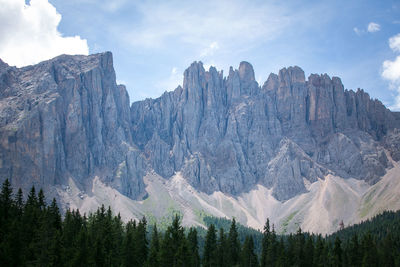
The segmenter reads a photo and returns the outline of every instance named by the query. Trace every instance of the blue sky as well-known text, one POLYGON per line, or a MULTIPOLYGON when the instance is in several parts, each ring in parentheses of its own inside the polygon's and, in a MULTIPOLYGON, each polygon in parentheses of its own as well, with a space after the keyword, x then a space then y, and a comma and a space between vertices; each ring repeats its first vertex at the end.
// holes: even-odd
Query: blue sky
POLYGON ((17 10, 16 3, 25 0, 0 0, 0 23, 6 21, 20 21, 9 25, 10 30, 0 29, 0 39, 10 41, 8 46, 0 44, 0 57, 12 65, 25 65, 62 53, 93 53, 112 50, 118 81, 126 85, 132 101, 159 96, 166 90, 172 90, 182 83, 182 72, 194 61, 202 61, 206 67, 213 65, 227 73, 230 65, 236 68, 243 59, 253 64, 258 82, 263 83, 271 72, 277 73, 280 68, 295 65, 302 67, 307 76, 311 73, 325 73, 342 78, 345 88, 352 89, 362 88, 374 98, 379 99, 394 110, 400 110, 400 22, 400 1, 381 1, 237 1, 139 1, 117 0, 27 0, 23 11, 17 10), (31 58, 27 55, 21 60, 19 50, 34 54, 31 58), (48 47, 41 52, 38 47, 48 47), (32 46, 37 40, 38 46, 32 46))

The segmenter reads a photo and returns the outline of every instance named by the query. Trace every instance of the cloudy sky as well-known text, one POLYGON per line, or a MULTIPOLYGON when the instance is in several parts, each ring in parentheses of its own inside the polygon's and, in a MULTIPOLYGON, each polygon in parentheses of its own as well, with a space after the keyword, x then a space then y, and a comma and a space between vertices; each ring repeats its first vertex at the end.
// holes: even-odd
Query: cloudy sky
POLYGON ((0 58, 11 65, 22 66, 32 64, 62 54, 83 54, 112 51, 118 82, 126 84, 132 101, 140 100, 149 97, 157 97, 167 90, 172 90, 182 83, 182 72, 194 61, 202 61, 206 67, 213 65, 227 73, 229 66, 237 67, 240 61, 249 61, 254 67, 257 81, 263 83, 271 72, 278 72, 280 68, 295 65, 302 67, 306 73, 327 73, 331 76, 340 76, 347 89, 362 88, 394 110, 400 110, 400 2, 388 0, 382 1, 370 0, 294 1, 238 1, 234 0, 172 1, 86 0, 0 0, 0 58))

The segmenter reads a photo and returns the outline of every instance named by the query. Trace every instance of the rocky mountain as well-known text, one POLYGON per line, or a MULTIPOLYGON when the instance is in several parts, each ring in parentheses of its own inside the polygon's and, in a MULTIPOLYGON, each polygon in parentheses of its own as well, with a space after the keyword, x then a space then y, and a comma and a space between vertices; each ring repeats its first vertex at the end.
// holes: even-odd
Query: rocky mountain
MULTIPOLYGON (((233 195, 248 191, 257 183, 273 189, 273 196, 282 202, 307 191, 304 180, 312 183, 330 173, 347 178, 351 177, 364 180, 372 184, 379 180, 391 166, 385 153, 382 139, 393 129, 400 126, 399 116, 385 108, 379 100, 371 100, 368 94, 361 90, 355 92, 345 90, 339 78, 313 74, 306 81, 303 70, 298 67, 291 67, 280 70, 279 75, 271 74, 263 86, 259 87, 255 80, 252 66, 246 62, 241 63, 238 70, 230 69, 228 77, 223 77, 222 73, 211 67, 209 71, 205 71, 202 64, 195 62, 184 73, 183 88, 179 87, 174 92, 167 92, 159 98, 133 103, 131 109, 131 120, 133 141, 148 157, 151 165, 157 173, 163 177, 169 177, 179 170, 192 186, 208 193, 219 191, 233 195)), ((393 149, 391 153, 397 153, 398 149, 393 149)))
POLYGON ((130 118, 129 97, 124 86, 117 86, 111 52, 89 56, 68 56, 64 55, 37 65, 20 68, 10 67, 1 61, 0 71, 0 178, 9 178, 15 187, 22 187, 26 193, 33 184, 51 191, 54 185, 65 185, 71 178, 83 188, 90 184, 93 177, 97 176, 130 197, 136 198, 144 194, 144 186, 142 178, 146 169, 146 163, 141 152, 133 145, 130 128, 130 118))
POLYGON ((325 211, 330 220, 323 231, 331 231, 338 219, 344 219, 353 222, 374 214, 383 208, 395 208, 400 200, 384 207, 372 205, 369 200, 382 201, 380 197, 399 193, 387 191, 386 184, 395 184, 400 178, 398 163, 400 159, 400 115, 387 109, 380 101, 371 99, 364 90, 346 91, 339 78, 313 74, 306 79, 303 71, 298 67, 283 68, 278 75, 272 73, 262 87, 255 80, 253 66, 243 61, 237 70, 231 68, 227 77, 213 67, 206 71, 201 62, 195 62, 185 71, 183 86, 156 99, 148 99, 131 104, 125 86, 116 84, 111 52, 87 56, 61 56, 37 65, 20 68, 11 67, 0 60, 0 179, 9 178, 15 187, 22 187, 26 192, 33 183, 58 198, 63 206, 89 211, 102 203, 110 204, 126 218, 145 216, 159 218, 171 211, 182 212, 187 224, 201 223, 202 214, 239 218, 244 223, 258 228, 268 216, 284 230, 291 230, 289 221, 303 225, 305 229, 317 229, 322 224, 311 210, 325 211), (342 201, 332 202, 332 197, 348 199, 352 208, 342 209, 342 201))

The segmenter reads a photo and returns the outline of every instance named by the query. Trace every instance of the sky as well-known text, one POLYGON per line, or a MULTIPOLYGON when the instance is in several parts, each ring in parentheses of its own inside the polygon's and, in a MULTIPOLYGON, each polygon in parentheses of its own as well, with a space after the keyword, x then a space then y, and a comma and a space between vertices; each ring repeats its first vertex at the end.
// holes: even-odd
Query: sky
POLYGON ((202 61, 207 70, 211 65, 227 74, 230 66, 238 68, 240 61, 248 61, 253 65, 257 81, 262 85, 271 72, 277 73, 281 68, 296 65, 301 67, 307 75, 315 73, 341 77, 345 88, 354 90, 361 88, 393 110, 400 111, 400 1, 381 0, 283 1, 238 1, 234 0, 170 1, 91 0, 0 0, 0 58, 10 65, 23 66, 37 63, 61 54, 88 54, 112 51, 118 83, 126 84, 132 102, 150 97, 154 98, 181 85, 184 71, 193 61, 202 61))

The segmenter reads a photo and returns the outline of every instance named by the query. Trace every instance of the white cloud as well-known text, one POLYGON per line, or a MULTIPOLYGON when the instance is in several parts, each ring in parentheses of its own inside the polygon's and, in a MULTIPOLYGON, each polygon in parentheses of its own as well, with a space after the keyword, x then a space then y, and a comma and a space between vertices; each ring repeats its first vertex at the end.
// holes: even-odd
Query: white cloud
MULTIPOLYGON (((400 55, 393 60, 394 61, 388 60, 384 61, 382 67, 383 67, 382 76, 382 77, 390 82, 390 88, 396 91, 397 95, 395 98, 395 104, 389 108, 396 110, 400 110, 400 55)), ((389 45, 391 49, 395 52, 400 52, 400 34, 397 34, 389 39, 389 45)))
POLYGON ((393 82, 400 82, 400 56, 397 56, 395 60, 393 61, 387 60, 383 62, 383 69, 382 76, 386 79, 393 82))
POLYGON ((216 1, 207 0, 199 2, 188 2, 174 1, 156 2, 148 1, 137 4, 136 9, 140 15, 139 25, 122 30, 121 33, 126 35, 126 40, 135 46, 148 48, 163 47, 171 40, 177 42, 196 46, 201 50, 207 48, 214 43, 214 50, 218 47, 226 47, 230 44, 239 46, 257 40, 269 40, 282 32, 280 30, 287 26, 292 17, 288 16, 278 7, 271 4, 253 3, 232 0, 230 1, 216 1))
POLYGON ((111 12, 114 12, 119 10, 126 4, 126 0, 108 0, 104 3, 102 4, 103 10, 111 12))
POLYGON ((86 40, 82 39, 78 36, 69 37, 65 37, 59 32, 57 28, 61 20, 61 15, 56 11, 55 7, 46 0, 31 0, 27 5, 24 0, 0 0, 0 58, 4 61, 11 65, 22 66, 34 64, 61 54, 89 54, 89 49, 86 40))
POLYGON ((354 27, 353 30, 357 35, 360 35, 364 32, 356 27, 354 27))
POLYGON ((400 34, 398 34, 394 36, 389 39, 389 45, 392 50, 396 52, 400 52, 400 34))
POLYGON ((370 22, 367 27, 367 31, 371 33, 375 32, 380 31, 381 26, 378 24, 374 22, 370 22))
POLYGON ((216 50, 220 49, 219 48, 218 42, 212 42, 211 44, 201 51, 200 56, 200 58, 203 58, 208 56, 212 56, 216 50))
POLYGON ((368 33, 373 33, 379 31, 380 31, 381 27, 380 24, 378 24, 374 22, 371 22, 367 25, 366 29, 361 29, 357 27, 354 27, 353 30, 356 34, 360 36, 365 33, 370 32, 368 33))

